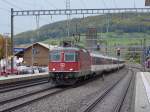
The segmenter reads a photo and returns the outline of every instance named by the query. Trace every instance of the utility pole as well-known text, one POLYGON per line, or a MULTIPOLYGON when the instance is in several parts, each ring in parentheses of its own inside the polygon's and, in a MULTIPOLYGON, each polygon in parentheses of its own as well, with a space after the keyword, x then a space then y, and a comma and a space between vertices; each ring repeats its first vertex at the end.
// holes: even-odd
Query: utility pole
POLYGON ((144 68, 144 72, 145 70, 146 64, 145 66, 146 56, 145 52, 146 50, 146 39, 144 37, 143 46, 143 56, 144 68))
POLYGON ((142 53, 143 49, 143 40, 142 39, 140 40, 141 46, 141 65, 143 65, 143 51, 142 53))
POLYGON ((11 8, 11 72, 13 75, 14 63, 14 51, 13 53, 14 47, 14 43, 13 39, 14 31, 14 18, 13 11, 14 13, 13 8, 11 8))
MULTIPOLYGON (((70 37, 70 14, 71 13, 67 13, 67 36, 70 37)), ((70 8, 70 0, 66 0, 66 10, 69 12, 70 8)))
POLYGON ((108 55, 108 41, 106 39, 105 44, 105 54, 108 55))

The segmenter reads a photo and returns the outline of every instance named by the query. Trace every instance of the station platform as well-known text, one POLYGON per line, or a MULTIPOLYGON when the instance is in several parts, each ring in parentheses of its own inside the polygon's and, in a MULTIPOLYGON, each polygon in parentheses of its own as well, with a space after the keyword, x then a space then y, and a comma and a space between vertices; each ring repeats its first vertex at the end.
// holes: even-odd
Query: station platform
POLYGON ((8 75, 7 77, 3 76, 0 77, 0 84, 3 84, 15 82, 27 80, 41 78, 48 77, 48 73, 46 72, 44 73, 31 74, 17 75, 8 75))
POLYGON ((136 79, 135 94, 135 101, 134 112, 150 112, 150 73, 148 72, 138 72, 136 75, 136 79))

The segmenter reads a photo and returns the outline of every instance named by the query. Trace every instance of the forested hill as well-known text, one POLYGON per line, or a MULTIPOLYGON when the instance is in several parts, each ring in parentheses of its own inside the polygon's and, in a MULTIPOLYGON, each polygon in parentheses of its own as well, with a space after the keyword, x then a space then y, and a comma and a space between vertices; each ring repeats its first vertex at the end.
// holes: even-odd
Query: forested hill
MULTIPOLYGON (((109 32, 122 32, 129 33, 136 32, 149 33, 150 31, 150 15, 148 14, 111 14, 113 15, 109 15, 91 16, 83 18, 75 18, 71 20, 70 25, 70 33, 73 34, 76 30, 76 25, 79 33, 85 33, 88 27, 93 27, 97 28, 98 32, 106 32, 106 28, 108 25, 108 20, 109 22, 109 32), (110 19, 106 19, 106 17, 108 18, 110 19)), ((67 22, 65 21, 60 21, 54 23, 45 25, 41 27, 37 30, 24 32, 16 35, 15 38, 15 44, 24 44, 29 43, 31 42, 31 38, 34 38, 35 41, 43 41, 50 38, 57 38, 66 37, 66 30, 67 22), (37 35, 38 33, 38 37, 37 35)))

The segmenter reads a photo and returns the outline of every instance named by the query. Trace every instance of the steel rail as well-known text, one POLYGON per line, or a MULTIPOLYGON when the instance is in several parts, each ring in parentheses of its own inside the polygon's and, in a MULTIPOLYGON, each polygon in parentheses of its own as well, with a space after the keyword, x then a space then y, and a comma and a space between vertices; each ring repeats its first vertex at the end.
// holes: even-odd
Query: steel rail
MULTIPOLYGON (((75 85, 67 87, 64 89, 60 89, 55 91, 51 93, 50 93, 52 91, 51 90, 46 90, 43 92, 47 92, 47 93, 43 95, 37 97, 33 99, 31 99, 27 101, 17 104, 14 106, 8 107, 0 110, 2 112, 8 112, 13 111, 17 109, 30 104, 40 100, 48 97, 53 96, 60 93, 70 89, 74 89, 75 88, 83 85, 89 82, 91 82, 95 80, 95 78, 91 79, 84 81, 80 83, 78 83, 75 85), (47 91, 50 91, 50 92, 49 92, 47 91)), ((9 99, 8 101, 3 101, 5 102, 3 103, 7 104, 7 102, 9 102, 9 99)), ((40 93, 34 94, 33 92, 34 95, 33 96, 38 94, 42 94, 40 93)), ((23 98, 27 97, 25 96, 21 97, 23 98)), ((28 95, 26 95, 30 97, 32 96, 28 95)), ((10 100, 11 101, 12 100, 13 101, 15 100, 11 99, 10 100)), ((16 98, 19 100, 21 99, 16 98)), ((98 79, 97 77, 96 80, 98 79)))
POLYGON ((120 112, 121 109, 124 101, 125 101, 126 96, 128 92, 131 85, 131 83, 134 79, 135 75, 134 77, 134 72, 135 71, 131 70, 133 74, 131 77, 131 78, 128 83, 125 89, 124 90, 123 94, 119 101, 116 105, 114 109, 113 108, 113 112, 120 112))
POLYGON ((1 88, 0 89, 0 93, 3 93, 8 92, 14 90, 20 89, 24 88, 38 85, 46 83, 48 83, 48 80, 44 79, 46 80, 41 80, 33 81, 25 83, 20 83, 9 86, 8 86, 1 88), (37 81, 38 81, 38 82, 37 83, 37 81))
POLYGON ((20 81, 12 82, 8 83, 0 84, 0 89, 14 87, 15 86, 19 86, 21 84, 27 84, 35 82, 40 81, 47 79, 47 76, 46 78, 42 78, 32 79, 20 81))
MULTIPOLYGON (((40 100, 47 97, 55 95, 64 91, 68 89, 66 88, 64 89, 60 89, 55 91, 51 93, 52 92, 47 92, 47 94, 42 95, 35 97, 37 98, 32 99, 28 99, 28 100, 21 103, 16 104, 13 106, 12 106, 5 108, 1 109, 0 112, 10 112, 22 107, 32 103, 40 100)), ((39 93, 35 94, 35 95, 40 94, 42 93, 39 93)), ((50 91, 52 90, 48 90, 46 91, 50 91)), ((12 102, 13 103, 16 101, 12 102)), ((44 92, 45 92, 45 91, 44 90, 44 92)), ((30 97, 31 97, 31 96, 30 95, 30 97)), ((33 96, 34 96, 34 95, 33 95, 33 96)))
MULTIPOLYGON (((86 81, 80 82, 82 83, 78 83, 75 85, 67 87, 64 89, 60 89, 55 91, 51 93, 50 92, 44 95, 42 95, 37 98, 32 99, 27 101, 14 106, 10 107, 0 110, 0 112, 8 112, 13 111, 17 109, 32 103, 40 100, 46 98, 60 93, 65 91, 69 89, 73 89, 77 87, 81 86, 87 83, 96 80, 94 78, 86 81)), ((36 94, 37 93, 34 94, 33 92, 33 95, 41 94, 41 92, 36 94)), ((9 102, 9 100, 7 101, 4 101, 5 105, 8 101, 9 102)), ((52 90, 46 90, 42 92, 50 91, 52 90)), ((16 100, 14 99, 10 99, 11 102, 11 100, 14 101, 16 100)), ((27 97, 25 96, 21 97, 23 98, 27 97)), ((26 95, 30 97, 32 96, 26 95)), ((21 99, 16 98, 19 100, 21 99)))
POLYGON ((118 86, 119 82, 120 82, 127 76, 125 75, 129 72, 129 71, 128 69, 127 73, 124 73, 126 74, 122 76, 117 82, 114 83, 116 84, 114 84, 110 87, 104 90, 102 94, 99 96, 97 96, 99 97, 95 99, 91 102, 85 106, 84 106, 77 112, 89 112, 99 103, 107 96, 110 91, 116 87, 117 84, 118 86))
POLYGON ((29 92, 29 93, 24 94, 11 98, 0 101, 0 106, 5 104, 8 103, 18 100, 19 100, 26 97, 40 93, 54 89, 56 87, 49 87, 47 88, 38 90, 29 92))

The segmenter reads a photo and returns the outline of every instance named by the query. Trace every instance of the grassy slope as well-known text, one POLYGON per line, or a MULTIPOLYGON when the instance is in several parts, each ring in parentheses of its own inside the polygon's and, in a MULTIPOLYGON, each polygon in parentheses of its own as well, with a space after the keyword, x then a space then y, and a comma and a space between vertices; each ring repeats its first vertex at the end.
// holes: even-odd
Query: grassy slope
MULTIPOLYGON (((125 15, 119 14, 112 14, 114 15, 110 16, 109 32, 113 32, 117 34, 112 34, 110 33, 106 34, 107 37, 116 37, 114 38, 121 37, 122 39, 122 36, 121 32, 126 32, 126 34, 123 34, 124 37, 128 37, 128 33, 133 33, 137 32, 148 33, 150 32, 150 16, 147 14, 123 14, 125 15)), ((66 32, 66 21, 61 21, 54 23, 45 25, 41 27, 40 28, 40 29, 32 31, 24 32, 20 34, 16 35, 15 43, 18 44, 29 43, 32 37, 36 41, 44 41, 50 38, 53 39, 59 38, 59 39, 64 37, 67 35, 66 32), (39 36, 37 36, 37 32, 39 32, 39 36)), ((106 32, 107 23, 106 19, 106 15, 102 15, 98 16, 93 16, 87 17, 83 19, 73 19, 71 20, 70 29, 70 34, 72 35, 76 30, 76 23, 78 27, 78 32, 82 33, 82 34, 87 32, 87 28, 90 27, 95 27, 99 33, 102 32, 106 32)), ((136 35, 138 39, 140 35, 136 35)), ((130 36, 131 38, 133 37, 131 36, 130 36)), ((105 35, 103 36, 105 37, 105 35)))
MULTIPOLYGON (((107 41, 109 46, 123 45, 127 46, 128 45, 140 45, 141 43, 141 39, 142 41, 145 37, 147 41, 147 44, 150 40, 150 35, 147 33, 122 33, 120 34, 112 32, 108 32, 110 33, 104 33, 100 34, 99 32, 98 36, 99 40, 107 41), (101 38, 100 36, 101 34, 101 38)), ((59 44, 60 41, 66 38, 67 37, 63 37, 63 39, 48 39, 42 42, 46 43, 55 44, 53 45, 58 44, 59 44)), ((85 37, 81 37, 81 42, 78 44, 84 44, 85 42, 85 37)), ((71 38, 73 38, 72 36, 71 38)))

